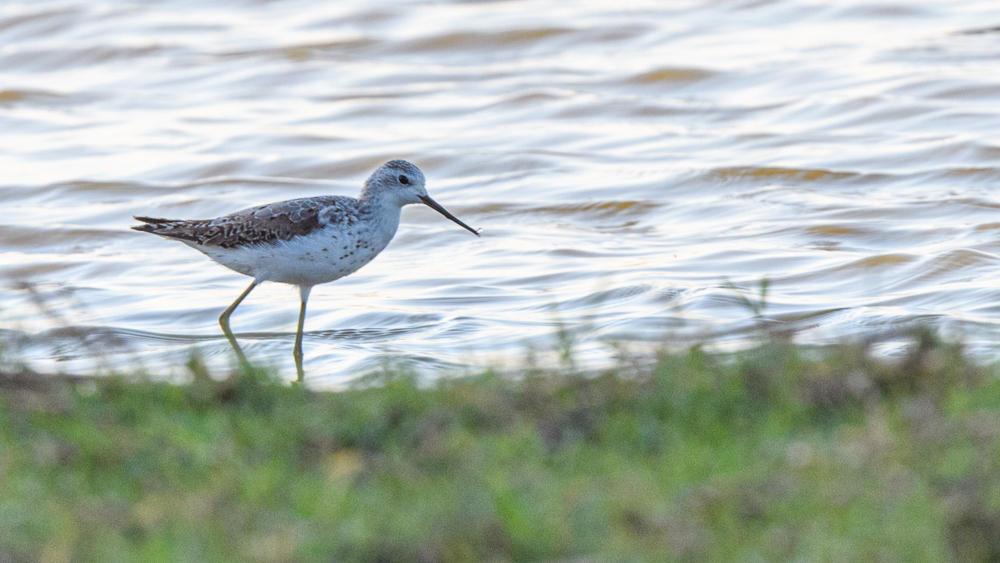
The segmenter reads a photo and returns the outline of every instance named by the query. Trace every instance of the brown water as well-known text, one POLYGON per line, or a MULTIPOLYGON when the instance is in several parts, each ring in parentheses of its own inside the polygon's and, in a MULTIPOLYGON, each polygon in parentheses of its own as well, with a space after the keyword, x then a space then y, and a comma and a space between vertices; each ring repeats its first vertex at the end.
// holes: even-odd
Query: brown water
MULTIPOLYGON (((305 344, 307 377, 318 385, 335 385, 392 357, 406 358, 428 373, 445 373, 459 366, 522 366, 529 348, 540 363, 551 363, 556 318, 575 335, 578 365, 592 369, 614 361, 616 341, 633 350, 708 338, 725 347, 745 344, 758 320, 728 283, 753 291, 763 277, 772 280, 765 316, 806 342, 824 342, 924 324, 967 339, 977 353, 996 358, 1000 343, 1000 4, 993 0, 883 2, 800 0, 633 2, 395 2, 343 1, 117 2, 10 0, 0 3, 0 278, 0 324, 29 365, 46 372, 143 367, 154 373, 175 373, 193 346, 216 366, 233 362, 215 319, 249 281, 182 245, 128 230, 133 214, 201 219, 280 199, 332 193, 355 195, 363 179, 385 159, 407 158, 425 170, 431 195, 485 235, 479 240, 427 209, 406 208, 398 236, 380 257, 355 275, 313 290, 305 344)), ((298 292, 288 286, 263 285, 231 320, 249 355, 289 373, 298 292)))

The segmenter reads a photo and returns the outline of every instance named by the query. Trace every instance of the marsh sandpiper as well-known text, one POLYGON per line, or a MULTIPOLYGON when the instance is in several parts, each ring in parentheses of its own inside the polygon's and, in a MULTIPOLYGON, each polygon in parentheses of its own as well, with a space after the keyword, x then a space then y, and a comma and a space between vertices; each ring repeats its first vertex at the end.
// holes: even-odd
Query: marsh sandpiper
POLYGON ((143 224, 131 228, 183 242, 230 269, 253 278, 252 284, 220 315, 219 323, 241 361, 245 363, 246 359, 229 326, 229 317, 255 287, 265 281, 291 284, 299 287, 301 303, 293 354, 299 382, 304 378, 302 343, 306 305, 312 286, 333 281, 353 273, 368 263, 388 245, 398 228, 402 206, 423 203, 479 237, 479 232, 465 224, 428 196, 423 173, 414 165, 404 160, 391 160, 380 167, 367 179, 358 198, 342 196, 326 196, 296 199, 255 207, 214 219, 198 220, 175 220, 136 216, 143 224))

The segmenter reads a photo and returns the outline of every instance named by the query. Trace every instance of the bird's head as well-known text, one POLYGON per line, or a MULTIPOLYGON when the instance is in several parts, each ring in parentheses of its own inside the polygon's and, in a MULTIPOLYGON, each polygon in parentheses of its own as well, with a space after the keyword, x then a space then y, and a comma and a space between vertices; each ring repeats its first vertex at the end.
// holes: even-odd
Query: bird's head
POLYGON ((421 170, 411 163, 404 160, 391 160, 379 167, 366 181, 361 195, 361 199, 377 199, 401 207, 405 205, 422 203, 430 207, 479 237, 479 233, 458 219, 429 197, 425 185, 425 177, 421 170))

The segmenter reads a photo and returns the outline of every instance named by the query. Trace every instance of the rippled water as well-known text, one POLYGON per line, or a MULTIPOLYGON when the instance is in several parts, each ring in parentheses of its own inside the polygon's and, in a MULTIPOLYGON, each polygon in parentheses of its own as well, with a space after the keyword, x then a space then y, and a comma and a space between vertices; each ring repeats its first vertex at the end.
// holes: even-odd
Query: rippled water
MULTIPOLYGON (((522 366, 527 354, 549 363, 558 321, 576 335, 578 364, 594 369, 613 360, 616 341, 635 349, 708 337, 728 346, 746 341, 756 321, 730 283, 753 292, 762 278, 771 280, 766 316, 807 342, 824 342, 928 322, 963 337, 987 357, 1000 353, 1000 6, 993 0, 883 2, 800 0, 637 2, 388 2, 354 1, 108 2, 33 0, 0 3, 0 277, 0 323, 32 366, 43 371, 108 370, 141 364, 153 373, 171 373, 195 346, 214 364, 229 365, 233 357, 215 319, 249 282, 183 245, 127 230, 133 214, 202 219, 277 200, 331 193, 355 195, 365 177, 384 160, 403 157, 422 166, 433 197, 485 235, 479 240, 427 209, 406 208, 397 238, 379 258, 356 274, 312 291, 305 347, 307 377, 319 385, 334 385, 395 355, 439 373, 460 366, 522 366)), ((286 285, 262 285, 231 320, 250 357, 290 370, 298 292, 286 285)))

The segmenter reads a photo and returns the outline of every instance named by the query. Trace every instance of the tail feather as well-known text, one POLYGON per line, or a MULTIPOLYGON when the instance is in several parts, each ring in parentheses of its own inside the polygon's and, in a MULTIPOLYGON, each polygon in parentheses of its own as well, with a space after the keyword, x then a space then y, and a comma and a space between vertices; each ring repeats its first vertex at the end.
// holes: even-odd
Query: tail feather
POLYGON ((154 234, 164 237, 169 238, 185 240, 197 240, 197 233, 191 232, 196 222, 139 216, 133 216, 134 219, 145 224, 131 226, 132 230, 154 234))
POLYGON ((134 219, 143 223, 142 225, 131 226, 131 229, 142 232, 157 234, 156 231, 157 227, 173 221, 167 219, 147 217, 143 216, 133 216, 134 219))
POLYGON ((167 219, 161 218, 157 218, 142 216, 133 216, 133 219, 145 223, 155 224, 175 222, 176 220, 167 219))

